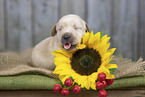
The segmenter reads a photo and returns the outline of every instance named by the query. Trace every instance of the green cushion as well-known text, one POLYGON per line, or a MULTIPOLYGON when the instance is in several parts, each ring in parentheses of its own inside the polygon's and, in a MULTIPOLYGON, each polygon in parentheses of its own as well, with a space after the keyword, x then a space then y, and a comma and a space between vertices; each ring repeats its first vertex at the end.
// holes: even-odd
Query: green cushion
MULTIPOLYGON (((16 76, 10 76, 4 77, 0 77, 0 90, 53 90, 53 86, 58 83, 61 82, 57 79, 51 78, 46 76, 40 75, 18 75, 16 76)), ((116 89, 126 87, 136 87, 141 86, 141 87, 145 86, 145 77, 143 76, 139 76, 137 77, 132 77, 128 78, 116 79, 113 84, 107 87, 107 89, 116 89)))

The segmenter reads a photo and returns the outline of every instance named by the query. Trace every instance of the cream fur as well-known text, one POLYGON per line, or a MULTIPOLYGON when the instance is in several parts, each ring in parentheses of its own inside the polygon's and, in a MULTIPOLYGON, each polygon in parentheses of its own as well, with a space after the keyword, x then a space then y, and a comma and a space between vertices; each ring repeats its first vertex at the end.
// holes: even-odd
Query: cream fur
POLYGON ((50 70, 54 70, 55 66, 53 62, 54 57, 55 56, 50 53, 53 52, 55 50, 59 50, 60 48, 58 47, 62 46, 61 39, 62 35, 65 33, 71 33, 71 34, 74 38, 72 45, 74 44, 79 45, 81 41, 81 38, 85 33, 88 27, 88 25, 86 28, 86 24, 79 16, 71 14, 72 15, 67 15, 61 18, 52 30, 52 32, 51 32, 53 36, 47 38, 34 47, 32 54, 32 61, 33 65, 38 67, 45 68, 50 70))

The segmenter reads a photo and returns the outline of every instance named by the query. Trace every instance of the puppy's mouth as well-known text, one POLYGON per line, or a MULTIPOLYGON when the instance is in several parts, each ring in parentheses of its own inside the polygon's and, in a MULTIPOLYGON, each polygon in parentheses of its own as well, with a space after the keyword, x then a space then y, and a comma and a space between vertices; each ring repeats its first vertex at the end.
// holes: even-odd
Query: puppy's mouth
POLYGON ((70 43, 64 43, 66 44, 62 44, 64 45, 62 46, 64 50, 71 51, 69 50, 74 50, 77 46, 77 44, 73 45, 70 43))

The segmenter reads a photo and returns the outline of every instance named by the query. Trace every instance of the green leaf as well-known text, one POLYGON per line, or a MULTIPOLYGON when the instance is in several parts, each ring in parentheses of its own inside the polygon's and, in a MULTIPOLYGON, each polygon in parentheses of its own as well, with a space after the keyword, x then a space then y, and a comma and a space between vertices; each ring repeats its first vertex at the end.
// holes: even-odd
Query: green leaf
POLYGON ((100 38, 102 38, 104 30, 102 31, 101 32, 100 38))
POLYGON ((120 71, 115 68, 111 68, 113 69, 109 69, 110 73, 115 74, 113 73, 120 72, 120 71))
POLYGON ((75 81, 74 84, 74 85, 78 85, 75 81))
POLYGON ((64 86, 64 85, 61 81, 57 84, 60 84, 63 88, 64 86))
POLYGON ((72 76, 68 77, 71 78, 74 83, 74 78, 73 80, 72 76))

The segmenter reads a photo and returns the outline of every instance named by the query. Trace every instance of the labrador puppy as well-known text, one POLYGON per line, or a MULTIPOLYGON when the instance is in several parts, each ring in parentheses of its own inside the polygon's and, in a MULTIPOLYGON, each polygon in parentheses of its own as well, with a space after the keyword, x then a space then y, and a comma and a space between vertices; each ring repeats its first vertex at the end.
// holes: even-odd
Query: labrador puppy
POLYGON ((33 51, 32 52, 32 61, 33 65, 41 68, 45 68, 50 70, 54 70, 55 66, 53 62, 54 57, 55 56, 50 53, 55 51, 53 50, 59 50, 60 48, 58 47, 62 47, 64 50, 69 51, 76 49, 76 47, 81 43, 81 39, 83 35, 84 36, 86 31, 89 31, 89 27, 88 26, 80 17, 76 15, 71 14, 69 15, 63 16, 53 28, 51 32, 51 37, 49 37, 44 40, 34 47, 33 51))

